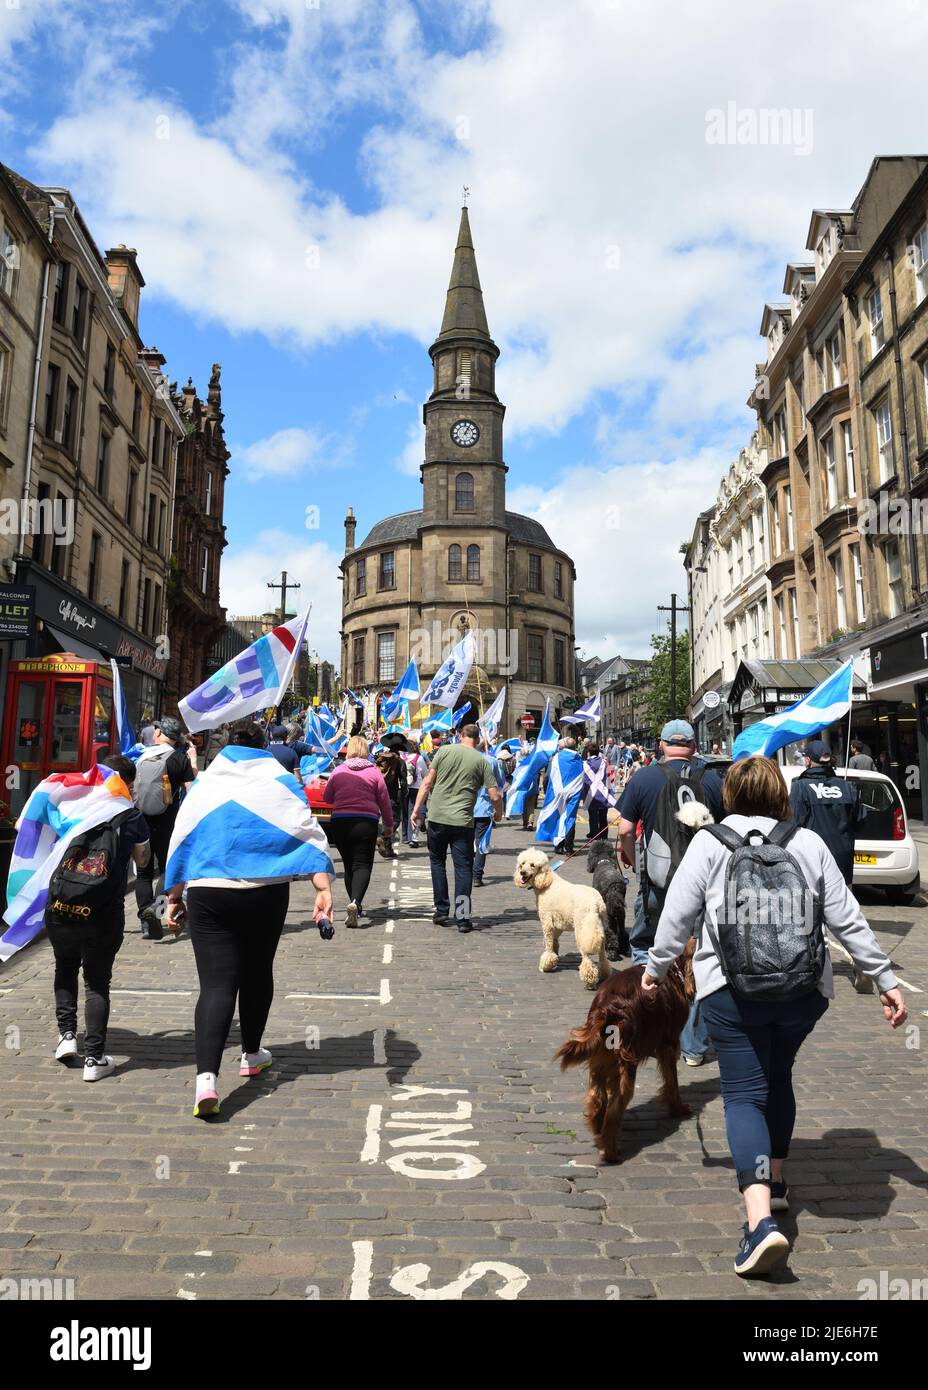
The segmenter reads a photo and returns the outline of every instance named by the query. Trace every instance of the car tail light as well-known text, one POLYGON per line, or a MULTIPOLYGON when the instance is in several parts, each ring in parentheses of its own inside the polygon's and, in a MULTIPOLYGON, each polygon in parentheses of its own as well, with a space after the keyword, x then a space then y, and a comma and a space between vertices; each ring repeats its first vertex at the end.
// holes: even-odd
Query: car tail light
POLYGON ((905 839, 905 822, 904 813, 902 807, 897 806, 894 810, 893 815, 893 824, 892 839, 896 841, 905 839))

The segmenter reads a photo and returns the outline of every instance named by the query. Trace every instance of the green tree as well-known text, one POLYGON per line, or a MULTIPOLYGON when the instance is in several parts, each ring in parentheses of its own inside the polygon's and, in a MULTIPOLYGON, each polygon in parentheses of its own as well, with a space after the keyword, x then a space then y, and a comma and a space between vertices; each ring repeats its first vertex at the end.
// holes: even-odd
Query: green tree
POLYGON ((689 632, 683 631, 677 635, 676 650, 676 706, 674 710, 671 695, 671 641, 669 633, 652 634, 652 654, 649 671, 650 685, 648 700, 648 712, 652 727, 657 735, 664 724, 673 717, 684 717, 690 694, 690 657, 689 632))

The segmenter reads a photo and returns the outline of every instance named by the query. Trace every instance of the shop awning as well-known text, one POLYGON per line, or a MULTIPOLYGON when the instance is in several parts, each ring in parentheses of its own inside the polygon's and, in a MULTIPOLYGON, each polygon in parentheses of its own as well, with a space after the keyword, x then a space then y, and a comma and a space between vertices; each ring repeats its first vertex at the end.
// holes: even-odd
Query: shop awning
MULTIPOLYGON (((732 709, 758 708, 767 705, 782 705, 797 701, 837 671, 844 663, 836 659, 780 660, 742 660, 733 680, 728 702, 732 709)), ((854 700, 866 700, 867 689, 865 680, 855 673, 853 685, 854 700)))
POLYGON ((109 664, 109 658, 97 649, 82 641, 71 634, 63 633, 46 622, 45 629, 59 646, 60 651, 72 652, 83 660, 109 664))

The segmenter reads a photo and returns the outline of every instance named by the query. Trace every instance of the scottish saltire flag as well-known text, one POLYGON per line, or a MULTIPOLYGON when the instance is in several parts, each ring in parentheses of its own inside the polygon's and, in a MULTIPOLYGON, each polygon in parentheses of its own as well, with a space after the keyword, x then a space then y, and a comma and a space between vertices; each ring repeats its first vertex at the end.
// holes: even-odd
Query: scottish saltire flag
POLYGON ((390 695, 383 700, 381 706, 381 716, 386 721, 395 720, 402 707, 403 702, 419 699, 420 685, 419 678, 415 662, 410 661, 409 665, 398 683, 390 695))
POLYGON ((453 727, 458 729, 472 708, 472 703, 469 702, 453 712, 453 727))
POLYGON ((538 735, 535 741, 536 747, 540 747, 546 753, 550 754, 556 751, 559 740, 559 736, 552 724, 550 714, 551 701, 549 697, 546 701, 542 722, 538 735))
POLYGON ((364 704, 363 700, 359 697, 350 689, 346 689, 345 695, 352 705, 363 710, 364 704))
POLYGON ((113 700, 120 751, 123 755, 131 757, 137 761, 142 749, 142 745, 137 740, 129 720, 124 692, 122 689, 119 668, 115 660, 111 659, 110 663, 113 677, 113 700))
POLYGON ((423 733, 450 733, 453 728, 453 712, 450 707, 438 714, 428 717, 422 727, 423 733))
POLYGON ((421 705, 432 704, 447 707, 453 707, 470 674, 476 651, 476 641, 472 631, 468 631, 462 641, 455 646, 446 660, 435 674, 427 690, 421 697, 421 705))
POLYGON ((564 749, 554 754, 550 760, 545 798, 541 810, 537 815, 535 839, 541 842, 560 843, 575 825, 577 813, 584 786, 583 760, 576 751, 564 749))
POLYGON ((332 767, 332 759, 324 754, 312 754, 303 756, 300 760, 300 773, 305 782, 313 780, 332 767))
POLYGON ((337 740, 332 740, 323 728, 316 710, 310 708, 307 712, 305 733, 307 741, 321 750, 330 760, 334 761, 341 743, 337 740))
POLYGON ((411 729, 411 722, 408 701, 403 700, 400 704, 396 712, 398 717, 391 723, 387 727, 385 732, 390 733, 398 732, 403 733, 411 729))
POLYGON ((611 808, 616 806, 617 802, 609 781, 609 766, 605 758, 600 758, 598 767, 594 768, 591 764, 592 759, 584 762, 584 777, 583 800, 584 806, 588 808, 593 803, 611 808))
POLYGON ((599 721, 601 714, 599 693, 596 693, 584 704, 578 708, 574 714, 560 716, 559 725, 599 721))
POLYGON ((799 702, 785 710, 746 727, 736 738, 732 747, 733 760, 753 754, 771 756, 779 749, 789 743, 812 736, 848 714, 851 706, 854 669, 853 657, 836 672, 828 677, 799 702))
POLYGON ((486 711, 476 722, 488 744, 492 744, 499 729, 502 717, 505 702, 506 690, 504 686, 486 711))
POLYGON ((318 872, 335 876, 326 837, 310 810, 303 790, 293 775, 284 771, 270 750, 235 746, 224 748, 190 787, 179 809, 169 847, 165 877, 165 889, 200 878, 272 879, 310 876, 318 872))
POLYGON ((539 776, 549 761, 550 754, 537 746, 537 741, 532 747, 530 752, 516 767, 506 800, 506 816, 524 813, 527 798, 537 792, 539 776))
POLYGON ((131 794, 120 776, 107 767, 96 765, 85 773, 55 773, 41 781, 32 793, 17 823, 17 837, 14 845, 7 885, 7 906, 2 918, 8 925, 0 940, 0 960, 5 961, 42 930, 50 878, 72 841, 80 834, 132 808, 131 794))
POLYGON ((221 724, 241 719, 279 704, 289 684, 294 666, 304 641, 309 615, 308 609, 306 614, 274 628, 213 674, 195 690, 178 702, 178 708, 191 733, 214 728, 221 724))
POLYGON ((521 746, 521 740, 518 736, 502 741, 492 749, 494 754, 498 755, 499 751, 504 748, 510 749, 514 754, 518 754, 521 746))

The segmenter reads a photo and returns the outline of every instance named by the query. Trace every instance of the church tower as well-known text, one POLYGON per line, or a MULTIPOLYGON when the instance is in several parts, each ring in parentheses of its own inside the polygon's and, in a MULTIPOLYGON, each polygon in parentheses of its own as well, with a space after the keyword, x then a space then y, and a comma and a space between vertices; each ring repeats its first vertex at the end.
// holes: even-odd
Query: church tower
POLYGON ((466 206, 462 212, 442 325, 430 351, 433 367, 433 391, 422 409, 426 429, 425 458, 422 468, 424 526, 505 526, 505 465, 503 461, 503 419, 505 411, 495 392, 495 365, 500 352, 489 333, 466 206))

